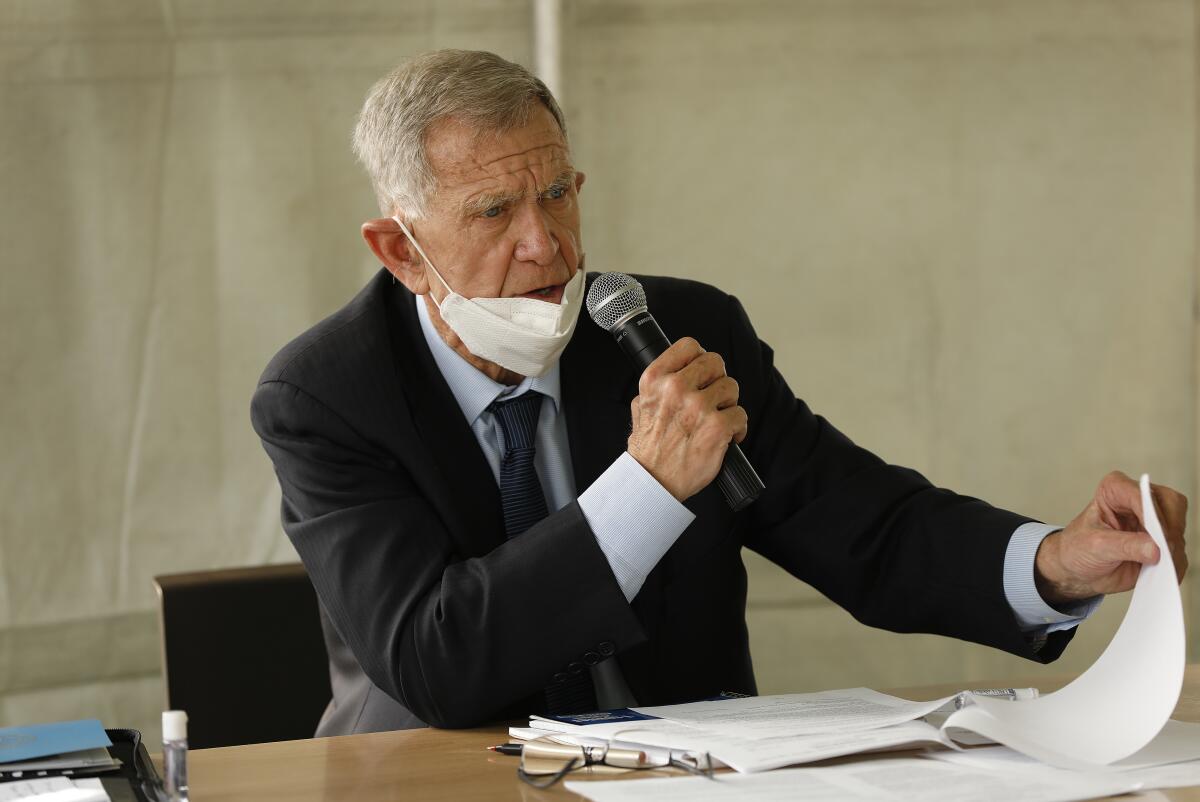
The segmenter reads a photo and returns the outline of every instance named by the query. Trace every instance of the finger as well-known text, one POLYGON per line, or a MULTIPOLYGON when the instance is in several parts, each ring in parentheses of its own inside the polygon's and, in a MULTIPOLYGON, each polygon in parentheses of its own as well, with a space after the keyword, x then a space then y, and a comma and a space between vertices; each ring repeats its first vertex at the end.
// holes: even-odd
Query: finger
POLYGON ((1128 561, 1145 564, 1156 564, 1159 558, 1159 549, 1147 532, 1133 533, 1107 529, 1093 529, 1091 533, 1089 548, 1092 557, 1100 561, 1115 563, 1128 561))
POLYGON ((1103 478, 1097 490, 1096 499, 1102 518, 1107 525, 1114 529, 1129 531, 1145 528, 1141 525, 1134 526, 1134 520, 1140 524, 1144 523, 1142 512, 1140 487, 1137 482, 1127 475, 1119 471, 1113 471, 1103 478))
POLYGON ((647 383, 651 383, 663 376, 678 372, 704 353, 704 350, 694 338, 684 337, 674 343, 651 363, 643 373, 640 383, 641 392, 646 392, 647 383))
POLYGON ((737 405, 721 410, 719 414, 725 427, 728 438, 734 442, 739 443, 744 440, 748 431, 748 416, 744 408, 737 405))
POLYGON ((736 408, 741 410, 743 414, 743 419, 741 425, 734 435, 734 442, 741 444, 748 435, 748 413, 740 406, 736 408))
POLYGON ((1188 561, 1186 552, 1181 543, 1167 543, 1177 577, 1177 581, 1182 582, 1184 576, 1188 567, 1188 561))
POLYGON ((716 381, 726 376, 725 365, 723 358, 715 352, 704 352, 678 372, 687 386, 698 389, 704 389, 716 381))
MULTIPOLYGON (((1164 512, 1159 500, 1154 493, 1152 485, 1151 490, 1151 502, 1153 509, 1155 519, 1159 522, 1160 526, 1164 531, 1164 535, 1167 525, 1167 518, 1164 514, 1164 512)), ((1144 524, 1145 519, 1142 520, 1144 524)))
POLYGON ((1166 486, 1151 484, 1151 493, 1164 533, 1169 541, 1177 537, 1182 542, 1186 524, 1188 501, 1186 496, 1166 486))
POLYGON ((730 377, 724 375, 700 391, 706 402, 713 409, 722 410, 734 405, 738 402, 739 390, 738 382, 730 377))
POLYGON ((1184 536, 1186 524, 1187 501, 1185 497, 1168 487, 1151 484, 1151 499, 1171 556, 1178 582, 1182 582, 1188 566, 1184 536))

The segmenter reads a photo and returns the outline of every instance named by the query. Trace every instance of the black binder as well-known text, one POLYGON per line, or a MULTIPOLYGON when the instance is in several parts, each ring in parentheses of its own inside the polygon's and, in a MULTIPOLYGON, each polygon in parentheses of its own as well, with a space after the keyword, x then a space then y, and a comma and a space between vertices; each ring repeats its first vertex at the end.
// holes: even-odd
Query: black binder
POLYGON ((121 768, 111 773, 99 776, 112 802, 160 802, 161 780, 142 741, 140 731, 132 729, 105 729, 113 745, 107 748, 111 756, 121 761, 121 768))

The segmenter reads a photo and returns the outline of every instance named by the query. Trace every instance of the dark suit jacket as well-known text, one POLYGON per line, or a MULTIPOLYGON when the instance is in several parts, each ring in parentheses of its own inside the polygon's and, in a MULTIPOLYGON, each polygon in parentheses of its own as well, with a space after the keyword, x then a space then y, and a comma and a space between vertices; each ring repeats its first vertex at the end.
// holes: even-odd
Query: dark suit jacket
MULTIPOLYGON (((1027 518, 934 487, 913 470, 888 465, 852 442, 794 397, 736 299, 706 285, 678 279, 642 277, 650 307, 669 337, 692 335, 707 349, 722 354, 750 419, 744 450, 767 485, 762 497, 741 513, 732 514, 714 485, 686 501, 697 517, 664 557, 632 603, 627 602, 576 503, 570 504, 511 541, 505 541, 497 484, 421 333, 412 295, 382 270, 348 305, 286 346, 268 365, 252 401, 252 419, 282 483, 282 521, 319 594, 335 695, 317 734, 326 735, 420 726, 463 727, 540 710, 542 688, 612 652, 640 704, 662 704, 702 698, 722 691, 755 692, 745 619, 746 577, 739 550, 747 545, 817 589, 867 624, 900 632, 930 632, 983 643, 1045 662, 1058 656, 1071 634, 1057 632, 1036 655, 1018 628, 1002 588, 1002 565, 1011 532, 1027 518)), ((562 391, 576 485, 582 491, 624 450, 638 375, 608 334, 584 318, 562 359, 562 391)))

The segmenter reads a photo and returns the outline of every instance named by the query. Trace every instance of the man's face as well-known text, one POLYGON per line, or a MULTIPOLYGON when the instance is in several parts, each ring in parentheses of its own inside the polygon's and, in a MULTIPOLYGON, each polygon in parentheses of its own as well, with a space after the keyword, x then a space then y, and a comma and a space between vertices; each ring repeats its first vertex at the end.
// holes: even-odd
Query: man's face
MULTIPOLYGON (((584 175, 574 172, 561 131, 551 113, 538 102, 527 125, 501 134, 481 134, 453 119, 440 122, 430 131, 425 148, 437 182, 426 218, 414 221, 413 233, 448 284, 463 297, 527 297, 560 303, 564 286, 580 267, 581 251, 578 194, 584 175)), ((427 277, 433 297, 440 303, 447 290, 431 273, 427 277)))

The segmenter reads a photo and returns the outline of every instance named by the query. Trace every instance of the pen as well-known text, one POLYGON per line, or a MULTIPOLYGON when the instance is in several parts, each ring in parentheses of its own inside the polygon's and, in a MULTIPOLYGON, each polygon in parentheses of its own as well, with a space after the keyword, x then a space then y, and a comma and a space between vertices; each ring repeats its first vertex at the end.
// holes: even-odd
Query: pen
POLYGON ((486 747, 491 751, 510 756, 520 756, 522 753, 523 744, 507 743, 499 745, 486 747))
POLYGON ((991 688, 987 689, 978 689, 962 692, 955 697, 955 709, 962 709, 967 703, 967 695, 1005 699, 1013 701, 1021 701, 1038 698, 1040 692, 1035 688, 991 688))

